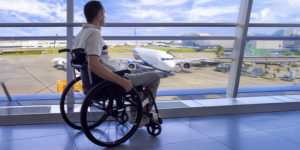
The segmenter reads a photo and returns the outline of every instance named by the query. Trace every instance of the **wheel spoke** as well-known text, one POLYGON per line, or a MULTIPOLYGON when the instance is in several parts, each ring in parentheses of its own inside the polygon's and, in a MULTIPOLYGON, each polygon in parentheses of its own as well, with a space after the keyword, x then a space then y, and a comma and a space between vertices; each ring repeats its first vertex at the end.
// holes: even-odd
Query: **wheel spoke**
POLYGON ((101 91, 99 86, 99 89, 95 90, 95 92, 92 90, 87 96, 82 107, 82 121, 82 126, 85 133, 90 140, 96 144, 104 146, 108 146, 117 145, 127 140, 135 131, 138 127, 137 124, 141 119, 141 115, 142 111, 140 99, 132 98, 137 96, 133 94, 129 95, 132 97, 122 97, 123 99, 119 98, 107 100, 104 102, 91 103, 88 106, 88 103, 92 101, 91 97, 96 97, 92 94, 96 94, 96 91, 101 91), (91 108, 96 109, 91 111, 97 118, 91 118, 95 121, 100 120, 98 115, 102 115, 98 112, 105 112, 106 115, 107 116, 101 119, 102 122, 93 130, 93 129, 88 128, 89 115, 88 114, 91 108), (134 111, 133 116, 130 112, 134 111))

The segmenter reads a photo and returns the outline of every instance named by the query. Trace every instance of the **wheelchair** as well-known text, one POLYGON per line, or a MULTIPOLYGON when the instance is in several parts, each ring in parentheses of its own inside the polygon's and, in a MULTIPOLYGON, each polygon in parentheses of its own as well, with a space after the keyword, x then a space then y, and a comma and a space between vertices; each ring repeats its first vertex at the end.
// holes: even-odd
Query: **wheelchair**
MULTIPOLYGON (((71 55, 71 63, 74 73, 74 78, 65 88, 61 96, 60 105, 60 109, 61 115, 65 122, 72 128, 83 131, 90 141, 100 146, 104 146, 109 147, 118 145, 124 142, 131 137, 138 128, 139 128, 142 118, 146 118, 147 122, 146 126, 147 132, 153 136, 157 136, 161 133, 162 129, 161 127, 162 121, 158 114, 158 110, 154 99, 152 104, 149 103, 145 105, 145 100, 152 96, 143 86, 133 87, 131 91, 127 92, 120 86, 111 82, 103 80, 98 77, 98 81, 88 90, 86 90, 87 85, 86 77, 82 77, 87 69, 87 56, 83 48, 73 49, 74 50, 65 49, 59 50, 59 53, 64 52, 69 52, 71 55), (72 103, 67 101, 68 92, 75 88, 74 85, 80 82, 84 83, 83 84, 84 93, 76 92, 73 95, 81 97, 81 99, 77 99, 72 103), (149 109, 149 104, 155 107, 155 113, 152 113, 149 109), (81 73, 81 76, 76 77, 75 70, 81 73)), ((122 77, 126 73, 130 73, 129 69, 115 72, 122 77)), ((88 79, 92 76, 89 74, 88 79)), ((93 74, 93 80, 95 77, 93 74)))

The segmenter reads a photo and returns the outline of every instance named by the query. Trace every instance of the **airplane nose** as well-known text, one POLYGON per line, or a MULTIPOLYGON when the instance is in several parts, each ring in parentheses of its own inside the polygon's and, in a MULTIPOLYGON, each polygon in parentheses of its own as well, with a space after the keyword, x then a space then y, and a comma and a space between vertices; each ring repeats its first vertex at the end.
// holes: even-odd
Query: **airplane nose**
POLYGON ((175 69, 175 63, 174 62, 170 62, 166 64, 166 68, 168 68, 165 70, 172 71, 175 69))

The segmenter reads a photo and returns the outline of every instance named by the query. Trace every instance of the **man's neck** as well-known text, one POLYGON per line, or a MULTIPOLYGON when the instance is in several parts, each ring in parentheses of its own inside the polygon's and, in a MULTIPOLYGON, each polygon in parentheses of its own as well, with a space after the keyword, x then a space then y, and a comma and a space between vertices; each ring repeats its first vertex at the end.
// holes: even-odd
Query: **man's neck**
POLYGON ((98 22, 96 21, 92 21, 94 22, 87 22, 87 23, 95 26, 100 28, 100 26, 98 22))

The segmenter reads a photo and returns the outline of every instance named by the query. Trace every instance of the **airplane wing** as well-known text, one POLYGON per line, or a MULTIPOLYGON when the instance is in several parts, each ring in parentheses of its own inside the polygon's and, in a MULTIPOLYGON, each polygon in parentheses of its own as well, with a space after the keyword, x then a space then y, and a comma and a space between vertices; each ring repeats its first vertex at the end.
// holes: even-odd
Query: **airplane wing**
POLYGON ((133 51, 133 48, 113 48, 115 49, 124 50, 128 50, 133 51))
POLYGON ((181 63, 190 63, 194 61, 207 62, 207 59, 203 58, 194 58, 190 59, 176 59, 175 62, 176 64, 181 63))
POLYGON ((130 59, 124 58, 111 58, 116 61, 125 63, 129 62, 134 63, 139 63, 140 64, 144 62, 141 60, 130 59))

